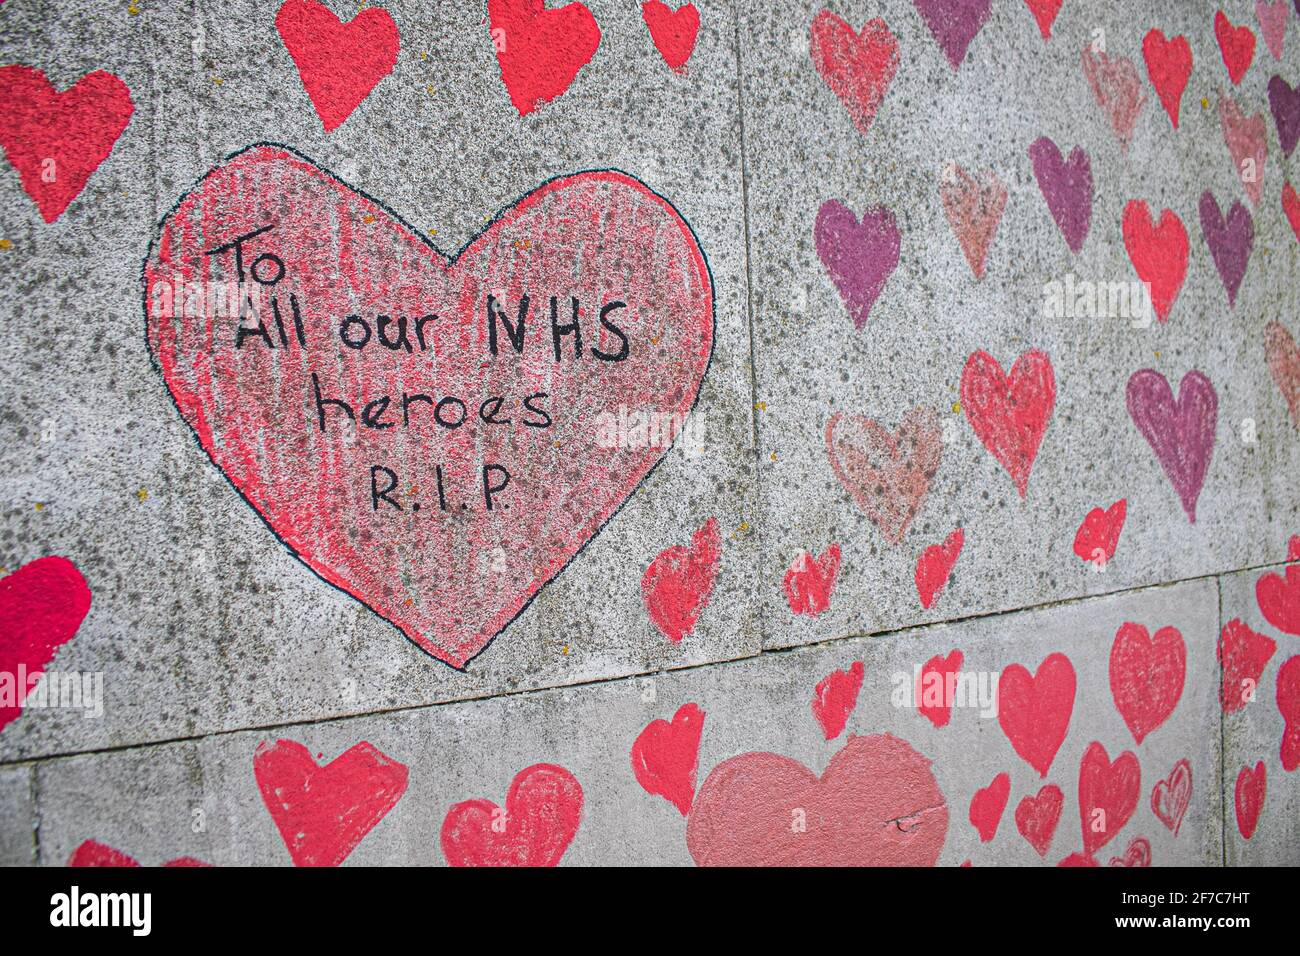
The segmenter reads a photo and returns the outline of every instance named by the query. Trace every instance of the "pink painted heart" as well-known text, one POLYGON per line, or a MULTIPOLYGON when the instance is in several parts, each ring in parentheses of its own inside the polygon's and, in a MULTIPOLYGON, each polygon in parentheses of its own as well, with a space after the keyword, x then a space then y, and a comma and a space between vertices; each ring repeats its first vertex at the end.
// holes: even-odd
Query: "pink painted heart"
POLYGON ((1067 733, 1072 713, 1076 690, 1076 673, 1068 657, 1061 652, 1048 654, 1033 675, 1021 664, 1013 663, 1000 673, 997 694, 999 723, 1016 753, 1045 777, 1067 733))
POLYGON ((1214 17, 1214 33, 1220 49, 1222 59, 1234 86, 1239 84, 1253 59, 1256 40, 1252 31, 1246 25, 1234 26, 1221 9, 1214 17))
POLYGON ((1294 150, 1300 137, 1300 88, 1293 88, 1281 76, 1275 75, 1269 80, 1268 89, 1270 108, 1277 128, 1279 143, 1284 155, 1289 157, 1294 150))
POLYGON ((997 775, 989 785, 976 791, 971 801, 968 814, 970 822, 978 831, 981 842, 990 842, 995 835, 1010 794, 1010 775, 1003 771, 997 775))
POLYGON ((815 68, 831 90, 842 102, 856 128, 865 135, 870 127, 898 68, 899 52, 897 41, 883 20, 877 18, 867 22, 859 33, 828 9, 816 14, 810 29, 810 52, 815 68))
POLYGON ((1133 814, 1139 799, 1141 773, 1138 758, 1130 751, 1125 751, 1111 761, 1104 746, 1095 740, 1087 748, 1080 764, 1078 791, 1078 798, 1084 853, 1090 857, 1119 833, 1133 814))
POLYGON ((689 813, 694 796, 700 744, 705 717, 704 711, 695 703, 688 703, 679 708, 670 722, 660 719, 654 720, 643 729, 634 742, 630 754, 633 771, 638 782, 647 793, 661 796, 675 806, 684 817, 689 813))
POLYGON ((901 239, 893 213, 883 206, 869 208, 864 212, 860 222, 851 210, 836 200, 829 200, 820 207, 814 227, 814 240, 819 258, 844 302, 856 328, 860 330, 865 326, 872 308, 899 261, 901 239))
POLYGON ((285 147, 259 145, 240 152, 212 171, 167 214, 145 264, 147 340, 155 365, 203 449, 283 543, 321 578, 365 604, 438 659, 461 669, 509 624, 607 522, 662 458, 694 405, 713 347, 713 288, 707 264, 690 228, 671 205, 638 181, 613 171, 560 176, 518 201, 450 260, 387 209, 285 147), (659 421, 652 435, 619 426, 621 408, 659 421))
POLYGON ((1007 375, 995 358, 983 351, 972 353, 967 360, 960 383, 960 395, 962 408, 976 435, 986 448, 1010 475, 1021 497, 1025 497, 1031 471, 1052 414, 1056 394, 1054 372, 1050 358, 1041 350, 1029 350, 1018 357, 1007 375))
POLYGON ((1072 252, 1078 253, 1082 248, 1090 227, 1093 196, 1093 185, 1089 155, 1079 146, 1075 146, 1066 162, 1055 143, 1044 135, 1028 148, 1036 181, 1052 216, 1072 252))
POLYGON ((854 661, 849 668, 833 671, 817 683, 811 706, 813 716, 821 728, 826 740, 833 740, 842 733, 849 717, 856 705, 864 676, 864 664, 860 661, 854 661))
POLYGON ((711 518, 693 534, 690 546, 674 545, 661 552, 647 568, 642 577, 643 602, 653 623, 670 641, 677 643, 693 632, 699 618, 709 603, 720 566, 722 544, 716 518, 711 518))
POLYGON ((1300 350, 1289 330, 1276 321, 1271 321, 1265 325, 1265 355, 1270 373, 1285 402, 1293 425, 1300 429, 1300 350))
POLYGON ((1118 711, 1138 743, 1167 720, 1175 708, 1181 696, 1186 676, 1186 647, 1180 631, 1171 626, 1162 627, 1152 635, 1140 624, 1126 621, 1117 631, 1109 656, 1109 679, 1112 696, 1118 711))
POLYGON ((466 800, 450 807, 441 827, 440 840, 446 862, 453 867, 553 867, 558 865, 579 829, 585 797, 579 781, 564 767, 553 764, 536 764, 520 771, 511 782, 504 808, 485 798, 466 800))
POLYGON ((1220 703, 1224 713, 1236 712, 1255 699, 1264 668, 1275 652, 1277 645, 1273 639, 1252 629, 1238 617, 1224 624, 1216 649, 1216 655, 1221 667, 1220 703))
POLYGON ((1281 201, 1284 212, 1298 241, 1300 241, 1300 197, 1293 186, 1289 183, 1284 183, 1281 195, 1281 201))
POLYGON ((133 115, 134 107, 128 87, 115 75, 99 69, 86 75, 65 91, 56 90, 41 70, 21 65, 0 66, 0 145, 19 176, 24 191, 32 198, 46 223, 53 223, 83 190, 91 176, 107 158, 133 115))
POLYGON ((13 702, 0 704, 0 731, 21 714, 23 702, 61 646, 72 640, 90 608, 92 597, 84 578, 73 564, 63 557, 51 556, 37 559, 0 579, 0 699, 13 702))
POLYGON ((367 742, 357 744, 326 765, 320 767, 306 747, 292 740, 277 740, 275 744, 259 743, 253 759, 254 775, 263 800, 283 840, 295 866, 339 866, 373 828, 386 816, 407 791, 408 769, 367 742))
POLYGON ((1105 52, 1087 45, 1082 52, 1083 71, 1096 100, 1102 109, 1123 149, 1127 150, 1139 115, 1146 101, 1136 66, 1131 60, 1123 57, 1111 57, 1105 52))
POLYGON ((1050 39, 1052 26, 1063 4, 1063 0, 1026 0, 1026 4, 1036 20, 1042 36, 1044 40, 1050 39))
POLYGON ((1113 867, 1150 867, 1152 858, 1150 842, 1145 837, 1135 837, 1130 843, 1123 857, 1112 857, 1108 864, 1113 867))
POLYGON ((1234 201, 1227 216, 1223 216, 1217 201, 1210 190, 1206 190, 1200 199, 1199 210, 1203 235, 1228 297, 1229 305, 1233 306, 1247 267, 1254 243, 1254 223, 1249 211, 1238 201, 1234 201))
POLYGON ((1222 133, 1234 165, 1235 172, 1253 205, 1258 206, 1261 197, 1265 163, 1267 158, 1267 143, 1265 118, 1262 111, 1249 117, 1244 114, 1237 103, 1229 96, 1220 94, 1219 111, 1222 133))
POLYGON ((1267 776, 1266 767, 1263 761, 1258 761, 1254 768, 1242 767, 1236 780, 1234 792, 1234 805, 1238 830, 1243 839, 1250 840, 1256 829, 1265 800, 1267 785, 1267 776))
POLYGON ((1107 509, 1095 507, 1087 514, 1077 530, 1073 544, 1073 552, 1083 560, 1091 563, 1099 570, 1104 568, 1114 556, 1126 517, 1127 499, 1122 499, 1107 509))
POLYGON ((959 673, 965 657, 960 649, 953 649, 946 656, 936 654, 923 664, 919 676, 920 685, 915 692, 917 711, 932 723, 936 729, 945 726, 950 722, 953 700, 946 690, 959 673))
POLYGON ((917 561, 914 577, 917 590, 922 606, 927 609, 932 606, 937 596, 947 584, 964 543, 964 530, 959 528, 949 534, 943 543, 930 546, 923 550, 917 561))
POLYGON ((1165 377, 1154 369, 1141 369, 1130 378, 1126 392, 1126 403, 1131 418, 1152 449, 1181 502, 1190 522, 1195 523, 1196 505, 1208 470, 1214 447, 1218 413, 1218 399, 1214 387, 1204 374, 1196 370, 1187 371, 1181 382, 1177 402, 1165 377))
POLYGON ((674 10, 660 0, 649 0, 641 5, 642 15, 656 47, 666 63, 675 73, 684 74, 687 62, 693 52, 697 39, 700 20, 698 9, 690 1, 674 10))
POLYGON ((954 70, 959 68, 964 59, 970 44, 988 19, 991 12, 992 0, 913 0, 914 5, 954 70))
POLYGON ((1256 0, 1255 5, 1256 17, 1266 46, 1276 60, 1280 60, 1282 56, 1289 12, 1286 0, 1256 0))
POLYGON ((1190 761, 1181 758, 1175 765, 1168 778, 1158 781, 1151 794, 1150 800, 1152 812, 1177 837, 1183 819, 1190 804, 1192 788, 1192 775, 1190 761))
POLYGON ((893 545, 901 541, 913 519, 920 509, 942 456, 943 442, 937 414, 930 408, 916 408, 905 415, 897 431, 892 434, 871 419, 836 412, 828 422, 825 435, 828 457, 834 472, 862 511, 876 524, 887 543, 893 545))
POLYGON ((1025 796, 1016 807, 1015 818, 1018 830, 1040 856, 1045 858, 1050 848, 1063 806, 1063 793, 1055 784, 1047 784, 1041 788, 1035 796, 1025 796))
POLYGON ((941 179, 940 192, 945 214, 975 277, 980 280, 984 275, 987 253, 1002 217, 1008 197, 1007 189, 992 170, 984 171, 978 180, 955 163, 948 163, 941 179))
POLYGON ((905 742, 887 733, 862 737, 853 736, 831 759, 820 777, 795 760, 772 753, 748 752, 721 762, 710 772, 698 793, 687 824, 686 841, 691 856, 700 866, 843 866, 934 865, 945 843, 949 813, 946 801, 935 780, 930 761, 905 742))
POLYGON ((828 609, 840 566, 841 550, 838 543, 832 543, 819 557, 803 551, 794 559, 783 578, 783 589, 792 613, 815 617, 828 609))
POLYGON ((1189 42, 1185 36, 1176 36, 1171 39, 1158 29, 1151 29, 1144 38, 1142 49, 1150 80, 1175 129, 1178 128, 1181 100, 1191 74, 1193 61, 1189 42))

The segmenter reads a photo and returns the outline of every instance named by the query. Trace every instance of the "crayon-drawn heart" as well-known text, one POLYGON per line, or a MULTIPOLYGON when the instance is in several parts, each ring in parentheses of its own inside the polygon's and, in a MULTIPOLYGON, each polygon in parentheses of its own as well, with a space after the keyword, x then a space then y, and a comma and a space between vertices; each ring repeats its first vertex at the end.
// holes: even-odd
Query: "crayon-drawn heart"
POLYGON ((400 48, 399 32, 390 14, 381 7, 367 7, 345 24, 324 4, 313 0, 285 0, 276 16, 276 27, 297 68, 304 87, 327 133, 336 129, 346 120, 382 79, 391 73, 396 64, 400 48))
POLYGON ((1130 751, 1122 752, 1112 763, 1102 743, 1094 741, 1087 748, 1080 764, 1078 791, 1078 798, 1084 853, 1091 856, 1121 831, 1136 809, 1140 791, 1141 773, 1138 758, 1130 751))
POLYGON ((948 806, 934 779, 930 761, 904 741, 887 734, 865 736, 852 736, 830 761, 820 778, 798 761, 772 753, 752 752, 735 756, 715 766, 699 790, 686 827, 687 848, 700 866, 933 866, 942 850, 948 825, 948 806))
POLYGON ((948 163, 941 179, 940 194, 947 219, 976 278, 981 279, 984 275, 987 253, 1002 217, 1008 197, 1007 189, 992 170, 984 171, 978 181, 955 163, 948 163))
MULTIPOLYGON (((106 844, 93 840, 86 840, 76 848, 67 863, 67 867, 82 868, 135 868, 141 865, 136 859, 106 844)), ((163 868, 190 868, 197 867, 206 868, 212 865, 192 857, 181 857, 163 862, 163 868)))
POLYGON ((1122 230, 1126 251, 1140 280, 1149 286, 1152 304, 1161 323, 1166 321, 1185 279, 1189 252, 1189 242, 1186 230, 1180 218, 1170 209, 1163 209, 1158 223, 1153 223, 1150 210, 1145 200, 1132 200, 1125 205, 1122 223, 1122 230))
POLYGON ((850 25, 827 9, 817 14, 811 25, 810 54, 817 72, 844 105, 854 125, 861 133, 866 134, 874 119, 899 65, 899 50, 897 41, 883 20, 877 18, 867 22, 860 33, 855 33, 850 25))
POLYGON ((1265 801, 1267 785, 1266 765, 1260 760, 1253 769, 1243 766, 1239 772, 1235 785, 1234 802, 1238 830, 1243 839, 1250 840, 1254 833, 1265 801))
POLYGON ((1291 536, 1289 540, 1286 560, 1287 562, 1300 561, 1300 534, 1291 536))
POLYGON ((284 738, 272 744, 260 742, 253 757, 253 769, 259 791, 295 866, 338 866, 399 801, 407 789, 408 768, 366 742, 356 744, 327 765, 319 766, 305 745, 284 738))
POLYGON ((829 200, 820 207, 814 227, 814 238, 818 256, 844 302, 856 328, 860 330, 865 326, 871 309, 899 261, 901 239, 893 213, 883 206, 865 209, 860 223, 850 209, 836 200, 829 200))
POLYGON ((1233 98, 1220 94, 1219 111, 1222 133, 1234 165, 1234 171, 1254 206, 1258 206, 1262 192, 1262 185, 1267 154, 1266 122, 1262 111, 1247 118, 1233 98))
POLYGON ((969 820, 978 832, 981 842, 989 842, 995 835, 1010 794, 1010 776, 1006 771, 997 775, 989 785, 976 791, 969 806, 969 820))
POLYGON ((914 5, 954 70, 958 69, 963 61, 970 44, 988 19, 991 12, 992 0, 913 0, 914 5))
POLYGON ((1081 57, 1083 71, 1096 100, 1106 116, 1123 150, 1127 150, 1138 117, 1146 101, 1136 65, 1126 57, 1110 57, 1106 52, 1094 49, 1091 43, 1084 47, 1081 57))
POLYGON ((1152 29, 1144 36, 1142 48, 1149 78, 1174 128, 1178 128, 1181 101, 1192 71, 1192 55, 1189 42, 1185 36, 1168 37, 1159 29, 1152 29))
POLYGON ((508 791, 504 809, 487 799, 472 799, 455 804, 448 811, 441 827, 441 844, 447 863, 452 866, 487 866, 552 867, 557 866, 577 832, 581 821, 584 795, 578 780, 563 767, 551 764, 537 764, 521 770, 514 778, 508 791))
POLYGON ((985 447, 1010 475, 1021 497, 1025 497, 1032 468, 1054 407, 1056 390, 1052 363, 1047 354, 1038 350, 1030 350, 1019 355, 1007 375, 995 358, 983 351, 972 352, 964 368, 960 384, 961 406, 975 433, 985 447))
POLYGON ((1054 783, 1042 786, 1036 795, 1024 797, 1016 807, 1015 818, 1018 830, 1041 857, 1045 858, 1050 848, 1063 806, 1063 792, 1054 783))
POLYGON ((0 145, 19 176, 22 187, 36 205, 45 222, 53 223, 82 191, 90 177, 111 152, 135 110, 128 88, 118 77, 101 69, 85 75, 66 91, 58 92, 39 69, 21 65, 0 66, 0 145))
POLYGON ((1096 506, 1087 514, 1077 530, 1073 544, 1074 554, 1101 570, 1113 559, 1125 521, 1127 504, 1126 499, 1121 499, 1106 510, 1096 506))
POLYGON ((1224 714, 1239 710, 1255 698, 1264 669, 1276 650, 1276 641, 1253 630, 1240 619, 1236 618, 1224 624, 1216 649, 1216 655, 1221 667, 1220 703, 1224 714))
POLYGON ((1265 354, 1270 373, 1286 403, 1291 421, 1295 427, 1300 428, 1300 350, 1290 332, 1277 321, 1271 321, 1265 325, 1265 354))
POLYGON ((1228 296, 1230 307, 1235 305, 1235 298, 1245 273, 1253 246, 1254 236, 1253 220, 1248 210, 1240 201, 1234 201, 1225 220, 1212 191, 1206 190, 1201 197, 1199 209, 1203 235, 1228 296))
POLYGON ((1135 837, 1130 843, 1123 857, 1111 857, 1109 865, 1113 867, 1149 867, 1151 863, 1151 849, 1149 841, 1143 837, 1135 837))
POLYGON ((1217 422, 1218 400, 1214 387, 1204 374, 1196 370, 1187 371, 1180 384, 1179 397, 1175 403, 1170 385, 1163 375, 1152 369, 1143 369, 1134 373, 1127 386, 1126 403, 1130 416, 1153 450, 1191 522, 1195 523, 1197 502, 1213 455, 1217 422))
POLYGON ((1036 20, 1043 39, 1050 39, 1052 26, 1063 4, 1063 0, 1026 0, 1026 4, 1036 20))
POLYGON ((1221 9, 1216 14, 1214 20, 1214 31, 1220 50, 1222 59, 1233 85, 1238 85, 1253 60, 1256 39, 1253 32, 1246 26, 1234 26, 1221 9))
POLYGON ((692 632, 699 618, 710 601, 721 560, 721 539, 716 518, 711 518, 693 534, 691 546, 674 545, 661 552, 649 565, 642 578, 643 600, 652 621, 663 634, 676 644, 692 632))
POLYGON ((664 797, 685 816, 689 813, 695 792, 700 743, 705 717, 704 711, 695 703, 687 703, 678 709, 670 722, 660 719, 654 720, 643 729, 634 742, 630 754, 633 771, 638 782, 647 793, 664 797))
POLYGON ((1192 775, 1190 763, 1187 759, 1182 759, 1177 762, 1168 778, 1157 782, 1150 799, 1152 812, 1177 837, 1181 823, 1190 804, 1192 788, 1192 775))
POLYGON ((1283 718, 1284 724, 1280 750, 1280 759, 1284 770, 1290 772, 1300 767, 1300 656, 1294 656, 1280 666, 1277 676, 1275 698, 1277 707, 1283 718))
POLYGON ((1265 44, 1276 60, 1280 60, 1282 56, 1286 29, 1289 16, 1286 0, 1256 0, 1255 5, 1256 15, 1265 44))
POLYGON ((951 532, 941 544, 932 545, 923 550, 917 561, 915 572, 915 584, 923 608, 929 609, 938 595, 947 584, 964 543, 964 530, 959 528, 951 532))
POLYGON ((842 733, 849 717, 856 705, 864 677, 864 664, 860 661, 854 661, 848 669, 836 669, 817 683, 811 707, 815 719, 822 729, 826 740, 833 740, 842 733))
POLYGON ((1289 157, 1294 150, 1300 137, 1300 87, 1292 88, 1281 76, 1275 75, 1269 79, 1268 90, 1270 108, 1277 128, 1279 142, 1284 156, 1289 157))
POLYGON ((899 543, 921 507, 933 477, 938 470, 943 448, 942 433, 936 412, 928 408, 915 408, 906 413, 897 431, 892 434, 875 422, 862 416, 835 413, 828 423, 825 434, 828 458, 837 477, 861 509, 879 528, 886 542, 891 545, 899 543))
POLYGON ((1070 660, 1063 653, 1055 652, 1046 657, 1032 676, 1022 664, 1014 663, 1000 673, 997 695, 999 723, 1015 751, 1045 778, 1068 730, 1075 697, 1076 675, 1070 660))
POLYGON ((584 66, 592 59, 601 41, 601 32, 590 10, 581 2, 570 2, 556 9, 546 9, 545 0, 487 0, 488 22, 503 82, 514 106, 521 117, 564 94, 584 66))
POLYGON ((1093 187, 1090 158, 1081 146, 1075 146, 1067 160, 1063 159, 1060 150, 1050 138, 1043 136, 1028 147, 1036 181, 1052 216, 1072 252, 1079 253, 1089 231, 1093 198, 1093 187))
POLYGON ((682 74, 695 47, 700 22, 699 13, 693 3, 687 2, 674 11, 660 0, 649 0, 641 5, 642 15, 655 46, 668 66, 675 72, 682 74))
POLYGON ((509 208, 450 260, 386 209, 285 147, 258 144, 212 170, 164 219, 145 266, 148 345, 173 399, 204 450, 283 543, 321 578, 364 603, 437 658, 460 669, 513 620, 607 522, 667 451, 696 400, 713 344, 712 281, 694 234, 669 203, 632 178, 612 170, 557 177, 509 208), (619 407, 643 410, 663 425, 622 434, 619 407))
POLYGON ((819 557, 804 551, 798 555, 787 570, 783 580, 783 589, 792 613, 815 617, 828 609, 840 566, 841 550, 838 543, 832 543, 819 557))
POLYGON ((1286 633, 1300 636, 1300 565, 1290 563, 1282 573, 1266 572, 1257 579, 1255 591, 1258 605, 1262 614, 1271 625, 1286 633))
POLYGON ((62 557, 52 556, 37 559, 0 579, 0 684, 11 683, 10 692, 3 695, 14 703, 0 705, 0 731, 21 714, 23 702, 59 648, 73 638, 90 608, 92 595, 84 579, 73 563, 62 557))
POLYGON ((916 705, 919 713, 928 719, 937 728, 945 726, 950 722, 953 700, 946 689, 960 672, 964 659, 963 653, 958 649, 952 649, 947 656, 935 655, 922 665, 919 677, 920 685, 916 694, 916 705), (927 691, 935 687, 943 688, 944 692, 936 695, 927 691))
POLYGON ((1293 186, 1289 183, 1285 183, 1282 190, 1281 199, 1284 212, 1298 241, 1300 241, 1300 197, 1293 186))
POLYGON ((1145 626, 1126 621, 1120 626, 1113 641, 1109 659, 1109 675, 1110 687, 1116 707, 1138 744, 1149 734, 1165 722, 1172 713, 1181 697, 1186 675, 1186 648, 1181 633, 1172 626, 1161 627, 1151 636, 1145 626))

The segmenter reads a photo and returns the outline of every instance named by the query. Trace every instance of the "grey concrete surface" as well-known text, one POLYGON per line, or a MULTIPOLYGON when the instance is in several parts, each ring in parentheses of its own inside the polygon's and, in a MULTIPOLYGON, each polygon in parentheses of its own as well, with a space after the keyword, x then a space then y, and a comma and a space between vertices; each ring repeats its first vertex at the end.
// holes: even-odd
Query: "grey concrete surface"
POLYGON ((36 822, 31 770, 26 766, 0 768, 0 836, 0 865, 7 866, 32 865, 36 860, 36 822))

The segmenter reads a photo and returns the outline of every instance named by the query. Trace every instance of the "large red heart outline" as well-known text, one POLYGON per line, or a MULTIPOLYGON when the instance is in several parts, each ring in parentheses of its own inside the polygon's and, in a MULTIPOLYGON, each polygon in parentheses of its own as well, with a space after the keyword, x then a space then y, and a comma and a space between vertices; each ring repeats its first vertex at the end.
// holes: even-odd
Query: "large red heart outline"
POLYGON ((605 525, 673 445, 696 401, 713 352, 714 318, 712 274, 690 226, 667 200, 627 174, 607 169, 556 177, 505 209, 460 251, 448 257, 394 213, 285 146, 260 143, 234 154, 204 177, 163 220, 143 266, 147 341, 153 361, 204 451, 283 543, 319 576, 385 617, 432 656, 463 669, 605 525), (654 417, 655 429, 626 427, 632 416, 654 417))

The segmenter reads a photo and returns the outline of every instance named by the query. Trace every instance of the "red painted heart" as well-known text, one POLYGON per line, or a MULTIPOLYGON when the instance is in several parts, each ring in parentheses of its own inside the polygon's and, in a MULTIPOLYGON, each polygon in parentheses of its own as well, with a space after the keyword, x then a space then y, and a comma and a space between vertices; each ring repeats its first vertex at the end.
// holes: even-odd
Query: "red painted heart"
POLYGON ((988 786, 977 790, 972 798, 969 809, 969 820, 978 832, 981 842, 990 842, 995 835, 1010 794, 1010 777, 1008 773, 1003 772, 998 774, 988 786))
POLYGON ((1256 40, 1253 32, 1246 26, 1234 26, 1221 9, 1216 14, 1214 20, 1214 33, 1219 46, 1223 62, 1228 71, 1231 82, 1235 85, 1239 83, 1252 62, 1256 40))
POLYGON ((1072 712, 1076 688, 1076 675, 1072 664, 1063 653, 1057 652, 1047 656, 1032 677, 1024 666, 1017 663, 1010 665, 1000 675, 997 695, 999 723, 1015 751, 1045 778, 1066 735, 1072 712))
POLYGON ((631 764, 637 781, 647 793, 662 796, 676 807, 684 817, 689 813, 695 792, 699 750, 705 715, 697 704, 689 703, 680 707, 670 722, 660 719, 654 720, 643 729, 634 742, 631 751, 631 764))
POLYGON ((1042 38, 1046 40, 1051 38, 1051 28, 1063 4, 1063 0, 1026 0, 1027 5, 1037 22, 1042 38))
POLYGON ((1126 750, 1112 762, 1102 744, 1095 741, 1088 746, 1082 759, 1079 774, 1078 797, 1084 852, 1089 858, 1123 829, 1135 810, 1139 797, 1141 774, 1139 762, 1135 754, 1126 750))
POLYGON ((297 68, 304 87, 327 132, 337 130, 382 79, 390 74, 396 64, 400 48, 400 39, 397 27, 389 13, 379 6, 362 9, 349 23, 343 23, 325 4, 312 0, 285 0, 276 15, 276 27, 297 68))
POLYGON ((1186 669, 1186 648, 1181 634, 1175 627, 1161 627, 1152 637, 1145 626, 1127 621, 1117 631, 1109 656, 1109 682, 1116 707, 1138 743, 1167 720, 1179 701, 1184 685, 1186 669))
POLYGON ((1041 788, 1035 796, 1025 796, 1016 808, 1015 817, 1018 830, 1041 857, 1046 858, 1063 806, 1063 792, 1054 784, 1047 784, 1041 788))
POLYGON ((984 278, 987 253, 1003 215, 1008 196, 1007 189, 992 170, 984 171, 977 179, 956 163, 949 163, 941 176, 940 194, 945 214, 976 279, 984 278))
POLYGON ((927 719, 937 728, 945 726, 950 722, 953 699, 947 692, 950 682, 955 680, 964 662, 964 655, 960 649, 952 649, 947 656, 935 655, 923 664, 919 676, 919 686, 916 690, 916 705, 919 713, 927 719))
POLYGON ((1265 801, 1267 785, 1266 765, 1260 760, 1254 768, 1242 767, 1235 782, 1234 803, 1238 830, 1244 840, 1252 839, 1265 801))
POLYGON ((977 437, 1012 478, 1021 497, 1025 497, 1031 471, 1054 407, 1056 391, 1053 366, 1046 353, 1031 349, 1016 359, 1008 376, 995 358, 983 351, 977 351, 969 357, 962 375, 960 387, 961 405, 977 437))
POLYGON ((1265 327, 1265 357, 1272 377, 1283 397, 1292 423, 1296 428, 1300 428, 1300 350, 1290 332, 1277 321, 1270 321, 1265 327))
POLYGON ((1266 572, 1257 579, 1255 591, 1258 605, 1262 614, 1271 625, 1289 634, 1300 636, 1300 564, 1290 564, 1281 572, 1266 572))
POLYGON ((488 0, 487 9, 492 41, 497 56, 502 78, 512 103, 522 117, 565 93, 580 71, 593 57, 601 41, 601 32, 589 9, 581 2, 572 2, 553 10, 545 9, 545 0, 488 0))
POLYGON ((837 669, 818 682, 811 705, 812 712, 827 741, 834 739, 842 733, 849 717, 856 705, 864 676, 864 664, 860 661, 854 661, 847 670, 837 669))
POLYGON ((1277 708, 1283 719, 1283 728, 1279 753, 1282 768, 1289 773, 1300 767, 1300 655, 1289 658, 1279 668, 1276 680, 1275 699, 1277 708))
POLYGON ((701 787, 687 822, 687 848, 699 866, 843 866, 934 865, 942 849, 948 826, 948 808, 934 778, 930 761, 897 737, 883 734, 862 737, 854 736, 832 758, 820 778, 798 761, 772 753, 745 753, 722 762, 712 770, 701 787))
POLYGON ((387 815, 407 791, 408 769, 367 742, 357 744, 325 766, 319 766, 305 746, 292 740, 278 740, 275 744, 259 743, 253 759, 254 775, 263 800, 283 840, 295 866, 339 866, 373 828, 387 815))
POLYGON ((1239 619, 1234 619, 1224 624, 1217 647, 1217 657, 1222 669, 1221 677, 1220 702, 1224 713, 1236 712, 1255 698, 1264 668, 1275 652, 1277 645, 1270 637, 1256 632, 1239 619))
POLYGON ((1151 29, 1143 39, 1142 50, 1150 80, 1175 129, 1178 128, 1181 99, 1186 88, 1192 69, 1192 55, 1189 42, 1185 36, 1176 36, 1171 39, 1158 29, 1151 29))
MULTIPOLYGON (((134 858, 106 844, 93 840, 86 840, 77 847, 67 862, 67 866, 77 868, 138 868, 141 864, 134 858)), ((165 868, 206 868, 212 865, 192 857, 181 857, 166 861, 161 865, 165 868)))
POLYGON ((1149 841, 1144 837, 1135 837, 1130 843, 1123 857, 1112 857, 1109 862, 1111 867, 1149 867, 1151 863, 1151 849, 1149 841))
POLYGON ((819 557, 805 551, 796 556, 783 577, 783 589, 792 613, 815 617, 828 609, 841 563, 841 550, 838 543, 832 543, 819 557))
POLYGON ((1149 207, 1145 200, 1132 200, 1125 206, 1122 223, 1122 232, 1126 250, 1139 279, 1149 285, 1151 300, 1159 321, 1166 321, 1185 279, 1189 252, 1188 235, 1182 222, 1172 210, 1163 209, 1158 223, 1153 223, 1149 207))
POLYGON ((1290 183, 1285 183, 1282 190, 1281 199, 1284 212, 1297 240, 1300 241, 1300 195, 1290 183))
POLYGON ((713 347, 712 279, 689 226, 667 202, 624 173, 594 172, 555 178, 509 208, 450 261, 382 206, 282 146, 249 147, 208 174, 164 220, 145 266, 148 345, 175 403, 208 455, 281 540, 320 577, 366 604, 440 660, 464 668, 597 533, 668 450, 695 402, 713 347), (654 428, 622 427, 634 415, 654 428))
POLYGON ((23 189, 33 199, 46 223, 53 223, 84 188, 91 175, 109 155, 132 115, 134 108, 128 87, 115 75, 102 70, 89 73, 64 92, 57 91, 40 70, 22 65, 0 66, 0 142, 11 165, 18 172, 23 189))
POLYGON ((712 518, 694 534, 690 547, 675 545, 662 551, 649 565, 642 578, 643 600, 652 621, 665 636, 675 643, 692 633, 699 618, 709 603, 721 560, 721 540, 716 519, 712 518))
POLYGON ((947 583, 964 544, 964 530, 959 528, 949 534, 943 542, 926 548, 919 557, 915 569, 914 578, 919 598, 923 607, 929 609, 947 583))
POLYGON ((1192 789, 1192 775, 1190 763, 1187 759, 1182 759, 1177 762, 1168 778, 1158 781, 1151 794, 1150 800, 1152 812, 1177 837, 1183 819, 1190 804, 1192 789))
POLYGON ((815 68, 831 90, 843 103, 853 123, 861 133, 866 134, 872 123, 899 65, 899 50, 897 41, 882 19, 867 21, 860 34, 829 10, 822 10, 813 20, 810 30, 810 52, 815 68))
POLYGON ((1087 514, 1077 530, 1073 545, 1074 553, 1083 560, 1091 563, 1100 570, 1104 568, 1114 556, 1126 517, 1127 499, 1121 499, 1108 509, 1094 508, 1087 514))
POLYGON ((524 769, 516 775, 509 789, 504 809, 486 799, 468 800, 452 806, 445 817, 441 831, 441 846, 450 866, 496 866, 549 867, 558 865, 580 826, 584 799, 583 790, 575 777, 563 767, 550 764, 539 764, 524 769))
POLYGON ((641 5, 642 15, 651 35, 652 40, 667 65, 675 72, 684 73, 686 64, 695 48, 700 22, 699 13, 693 4, 688 2, 675 11, 660 0, 649 0, 641 5))

